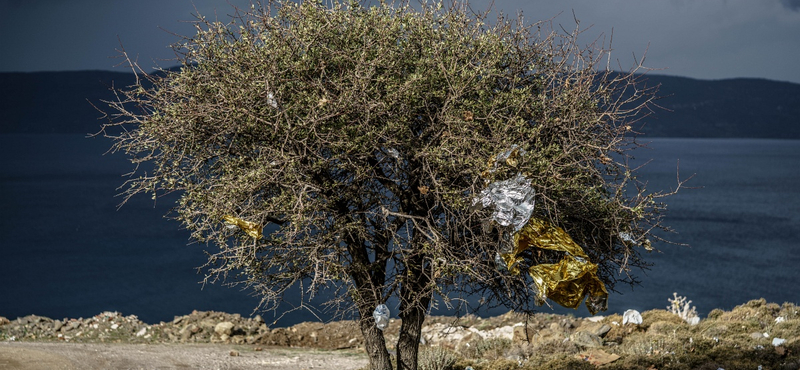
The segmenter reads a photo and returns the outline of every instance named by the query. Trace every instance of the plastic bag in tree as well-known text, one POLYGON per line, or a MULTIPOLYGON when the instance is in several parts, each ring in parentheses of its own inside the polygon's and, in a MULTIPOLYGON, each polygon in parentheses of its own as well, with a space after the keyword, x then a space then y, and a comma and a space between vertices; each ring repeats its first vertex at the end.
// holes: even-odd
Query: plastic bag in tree
POLYGON ((484 208, 493 207, 494 211, 492 215, 492 219, 502 226, 512 226, 514 232, 520 230, 528 221, 533 211, 535 201, 534 199, 535 191, 530 185, 532 181, 519 174, 510 180, 492 182, 486 189, 484 189, 477 198, 473 200, 473 206, 478 205, 484 208))
POLYGON ((223 218, 229 225, 238 227, 252 237, 258 239, 262 238, 262 227, 254 222, 242 220, 242 219, 228 215, 225 215, 223 218))
POLYGON ((556 264, 541 264, 530 267, 528 271, 533 280, 537 293, 537 302, 543 302, 546 297, 563 306, 576 309, 588 293, 586 305, 591 315, 607 308, 607 300, 608 294, 604 285, 597 275, 597 265, 591 262, 581 247, 577 245, 563 229, 552 224, 548 221, 534 217, 530 219, 526 225, 514 235, 513 240, 514 249, 512 253, 501 255, 511 273, 519 273, 518 263, 522 261, 521 253, 532 248, 539 248, 565 252, 564 258, 556 264))
POLYGON ((388 308, 385 304, 381 304, 376 307, 373 313, 374 318, 376 326, 379 330, 384 330, 388 326, 389 322, 389 318, 390 312, 388 308))
POLYGON ((492 173, 496 172, 499 166, 504 164, 511 167, 516 167, 519 163, 518 159, 527 152, 514 143, 510 149, 493 156, 489 160, 487 164, 488 169, 481 173, 481 177, 488 179, 492 173))

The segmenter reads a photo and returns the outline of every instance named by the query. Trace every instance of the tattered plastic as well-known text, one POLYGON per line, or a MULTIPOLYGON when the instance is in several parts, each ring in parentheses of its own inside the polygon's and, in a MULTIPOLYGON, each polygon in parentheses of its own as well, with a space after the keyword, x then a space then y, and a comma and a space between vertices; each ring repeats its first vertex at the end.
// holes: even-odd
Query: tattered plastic
POLYGON ((506 264, 504 260, 499 252, 498 251, 495 255, 495 264, 497 269, 501 271, 504 270, 506 270, 506 264))
POLYGON ((400 157, 400 153, 397 149, 391 148, 387 148, 386 151, 388 155, 396 159, 399 159, 400 157))
POLYGON ((511 167, 515 167, 519 164, 518 159, 527 152, 514 143, 511 148, 494 156, 491 157, 487 164, 488 168, 480 175, 485 178, 489 178, 491 174, 497 171, 498 167, 504 164, 511 167))
POLYGON ((473 206, 478 205, 482 206, 483 208, 494 207, 494 211, 492 215, 492 219, 502 226, 513 226, 513 231, 517 232, 527 223, 534 209, 535 199, 534 200, 535 191, 530 185, 532 181, 519 174, 510 180, 498 181, 492 183, 480 193, 479 197, 473 200, 473 206))
POLYGON ((278 105, 274 95, 272 92, 268 92, 267 97, 267 104, 274 108, 278 108, 278 105))
POLYGON ((522 252, 535 247, 545 249, 559 251, 567 253, 562 260, 554 264, 541 264, 530 267, 528 273, 532 277, 537 294, 537 302, 544 302, 546 297, 563 306, 576 309, 587 294, 586 306, 591 314, 606 310, 608 294, 604 285, 597 275, 598 268, 596 264, 589 262, 589 258, 581 247, 577 245, 565 231, 546 220, 534 217, 530 219, 524 227, 514 235, 513 240, 514 249, 512 253, 501 255, 509 271, 515 274, 519 273, 519 264, 523 259, 522 252))
MULTIPOLYGON (((632 245, 636 245, 639 244, 632 236, 630 233, 624 232, 620 232, 619 235, 620 239, 625 243, 632 245)), ((648 252, 653 250, 651 243, 649 239, 645 239, 641 244, 641 246, 645 248, 648 252)))
POLYGON ((226 215, 222 217, 229 225, 229 227, 237 227, 246 232, 250 236, 254 238, 258 239, 262 238, 262 227, 256 223, 250 221, 246 221, 237 217, 226 215))
POLYGON ((389 322, 389 318, 390 312, 388 308, 385 304, 381 304, 376 307, 373 313, 373 319, 374 317, 376 327, 380 330, 384 330, 388 326, 389 322))
MULTIPOLYGON (((495 256, 495 262, 499 269, 506 268, 513 274, 519 274, 520 270, 519 265, 524 259, 521 253, 534 247, 565 252, 564 258, 556 264, 540 264, 531 267, 527 270, 533 281, 536 303, 541 305, 548 298, 565 307, 577 308, 587 295, 586 306, 591 314, 606 310, 608 295, 604 285, 597 275, 598 268, 564 230, 551 224, 546 220, 532 217, 535 201, 535 191, 531 186, 531 180, 518 173, 513 179, 492 182, 472 202, 473 207, 480 205, 482 208, 493 207, 492 220, 503 226, 513 226, 513 239, 510 251, 503 250, 495 256)), ((486 170, 480 175, 489 181, 494 173, 503 165, 514 168, 518 166, 520 157, 526 152, 516 144, 509 149, 490 158, 486 170)))

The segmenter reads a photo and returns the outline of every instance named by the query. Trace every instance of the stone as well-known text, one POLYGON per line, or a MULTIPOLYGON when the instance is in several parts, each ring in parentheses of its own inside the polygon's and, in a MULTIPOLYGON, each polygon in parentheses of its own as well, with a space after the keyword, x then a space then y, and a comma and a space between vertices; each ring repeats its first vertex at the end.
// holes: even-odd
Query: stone
POLYGON ((62 332, 68 331, 76 329, 80 327, 81 323, 80 321, 70 321, 68 325, 67 323, 62 329, 62 332))
POLYGON ((600 326, 601 327, 595 329, 592 333, 602 338, 603 337, 611 330, 611 326, 604 324, 600 326))
POLYGON ((187 324, 180 332, 181 340, 183 341, 187 341, 195 334, 199 331, 199 327, 198 327, 194 324, 187 324))
POLYGON ((0 326, 5 325, 10 323, 10 320, 5 317, 0 316, 0 326))
POLYGON ((57 332, 58 331, 62 328, 64 323, 60 320, 55 320, 53 326, 53 330, 57 332))
MULTIPOLYGON (((621 357, 616 354, 610 354, 604 351, 595 349, 589 352, 585 352, 575 355, 575 357, 583 361, 586 361, 595 366, 602 366, 617 360, 621 357)), ((651 366, 650 368, 656 368, 651 366)))
POLYGON ((601 348, 603 345, 603 340, 599 336, 589 332, 585 331, 577 331, 570 336, 570 340, 577 345, 584 347, 591 348, 601 348))
POLYGON ((224 335, 228 337, 231 335, 234 327, 234 324, 231 322, 225 321, 227 322, 221 322, 217 324, 214 328, 214 332, 218 335, 220 336, 224 335))
POLYGON ((234 350, 231 350, 230 352, 230 356, 234 356, 235 357, 240 355, 238 351, 234 350))
POLYGON ((528 342, 533 336, 532 330, 526 330, 526 326, 515 326, 513 328, 512 339, 513 343, 528 342))

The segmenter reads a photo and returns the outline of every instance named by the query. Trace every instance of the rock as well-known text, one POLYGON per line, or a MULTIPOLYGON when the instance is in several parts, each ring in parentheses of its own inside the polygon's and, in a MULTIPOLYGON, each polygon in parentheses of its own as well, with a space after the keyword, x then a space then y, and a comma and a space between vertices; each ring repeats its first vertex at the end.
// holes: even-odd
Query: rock
POLYGON ((238 351, 234 350, 231 350, 230 352, 230 356, 234 356, 235 357, 240 355, 238 351))
MULTIPOLYGON (((616 354, 610 354, 604 351, 600 350, 591 350, 590 352, 586 352, 575 355, 579 360, 586 361, 595 366, 601 366, 615 361, 621 357, 616 354)), ((656 368, 651 366, 650 368, 656 368)))
POLYGON ((56 332, 60 330, 63 326, 64 323, 60 320, 55 320, 53 326, 53 330, 56 332))
POLYGON ((221 336, 225 335, 225 336, 229 337, 233 331, 234 325, 232 322, 226 321, 224 322, 218 323, 214 328, 214 332, 221 337, 221 336))
POLYGON ((141 337, 145 335, 147 331, 147 327, 143 327, 135 334, 137 338, 138 337, 141 337))
POLYGON ((266 323, 260 315, 256 315, 253 320, 260 325, 266 323))
POLYGON ((570 336, 570 340, 577 345, 584 347, 591 348, 599 348, 603 346, 603 341, 598 335, 585 331, 577 331, 570 336))
POLYGON ((591 332, 601 338, 603 337, 611 330, 611 326, 604 324, 598 328, 591 332))
POLYGON ((611 326, 598 322, 584 321, 579 328, 579 330, 591 333, 599 337, 603 337, 611 330, 611 326))
POLYGON ((179 332, 182 341, 187 341, 195 334, 200 331, 200 328, 198 327, 194 324, 188 324, 179 332))
POLYGON ((67 324, 62 328, 62 332, 64 332, 77 329, 78 328, 81 326, 81 322, 79 321, 70 321, 69 324, 67 324))
POLYGON ((533 336, 531 335, 527 335, 531 332, 527 330, 525 326, 519 325, 521 326, 517 326, 513 327, 512 340, 514 343, 527 342, 533 336))
POLYGON ((538 345, 555 341, 562 341, 566 338, 565 331, 558 323, 554 323, 548 328, 537 330, 533 327, 528 326, 527 331, 524 325, 514 327, 514 329, 512 341, 516 343, 522 343, 527 342, 533 345, 538 345))
POLYGON ((2 326, 10 323, 10 320, 5 317, 0 316, 0 326, 2 326))

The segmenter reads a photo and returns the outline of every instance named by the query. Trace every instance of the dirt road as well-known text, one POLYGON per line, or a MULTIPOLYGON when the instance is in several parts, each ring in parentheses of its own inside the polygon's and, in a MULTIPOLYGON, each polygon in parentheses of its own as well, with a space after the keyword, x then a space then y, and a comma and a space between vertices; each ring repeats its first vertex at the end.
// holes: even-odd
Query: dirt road
POLYGON ((0 342, 0 369, 29 370, 89 370, 112 369, 198 369, 214 370, 284 369, 292 370, 313 369, 330 369, 341 370, 358 369, 366 366, 368 360, 363 352, 349 351, 324 351, 309 349, 299 349, 273 348, 256 351, 254 346, 248 346, 201 344, 196 345, 184 344, 107 344, 0 342))

